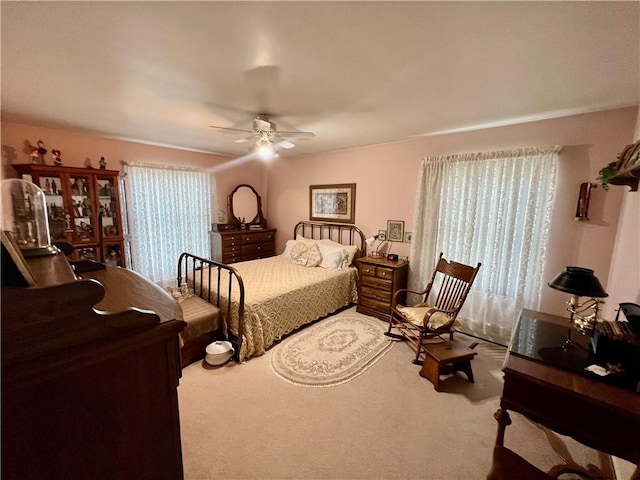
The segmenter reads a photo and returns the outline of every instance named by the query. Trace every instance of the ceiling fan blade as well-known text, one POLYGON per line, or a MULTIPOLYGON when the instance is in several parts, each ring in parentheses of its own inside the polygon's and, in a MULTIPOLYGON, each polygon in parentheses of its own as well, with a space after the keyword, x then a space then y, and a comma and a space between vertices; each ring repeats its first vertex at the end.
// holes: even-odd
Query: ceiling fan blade
POLYGON ((282 137, 297 138, 310 138, 315 137, 315 134, 311 132, 293 131, 278 131, 278 135, 282 137))
POLYGON ((254 132, 250 130, 231 128, 227 127, 223 127, 210 125, 209 127, 217 130, 221 132, 222 133, 252 133, 254 132))
POLYGON ((280 140, 276 145, 285 149, 289 149, 295 147, 295 144, 286 140, 280 140))

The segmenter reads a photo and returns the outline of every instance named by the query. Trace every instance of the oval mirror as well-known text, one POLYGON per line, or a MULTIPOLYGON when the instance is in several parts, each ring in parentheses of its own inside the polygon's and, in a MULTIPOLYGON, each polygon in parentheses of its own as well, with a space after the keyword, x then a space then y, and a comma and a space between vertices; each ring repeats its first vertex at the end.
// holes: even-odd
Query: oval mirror
POLYGON ((239 227, 243 224, 252 225, 264 225, 265 221, 262 215, 261 204, 261 200, 255 189, 249 185, 243 184, 237 186, 231 193, 229 200, 231 214, 235 222, 239 227))

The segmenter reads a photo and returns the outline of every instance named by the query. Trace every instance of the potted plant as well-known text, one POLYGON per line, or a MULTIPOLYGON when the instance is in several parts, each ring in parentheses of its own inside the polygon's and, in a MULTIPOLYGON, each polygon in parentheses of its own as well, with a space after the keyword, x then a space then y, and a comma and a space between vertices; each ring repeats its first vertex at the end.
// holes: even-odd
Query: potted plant
POLYGON ((616 167, 618 162, 617 160, 611 162, 604 167, 600 169, 598 175, 597 180, 599 185, 605 190, 609 190, 610 186, 609 187, 610 182, 616 174, 616 167))

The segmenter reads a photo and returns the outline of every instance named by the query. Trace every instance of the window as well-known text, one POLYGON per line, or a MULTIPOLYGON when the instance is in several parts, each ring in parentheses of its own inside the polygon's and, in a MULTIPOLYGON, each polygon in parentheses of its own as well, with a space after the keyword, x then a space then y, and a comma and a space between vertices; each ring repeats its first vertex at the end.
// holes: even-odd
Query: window
POLYGON ((125 166, 124 185, 127 231, 125 237, 129 264, 132 269, 163 286, 173 283, 177 275, 177 262, 180 254, 184 251, 209 258, 210 246, 208 233, 211 223, 211 199, 216 190, 209 173, 157 166, 131 164, 125 166))
POLYGON ((446 259, 472 265, 481 262, 482 266, 459 318, 463 330, 503 343, 508 340, 512 326, 521 308, 538 309, 543 283, 542 274, 546 251, 555 183, 558 147, 550 149, 526 149, 477 154, 456 155, 423 159, 414 218, 414 228, 411 254, 412 266, 411 284, 414 290, 423 288, 433 268, 438 252, 443 251, 446 259))

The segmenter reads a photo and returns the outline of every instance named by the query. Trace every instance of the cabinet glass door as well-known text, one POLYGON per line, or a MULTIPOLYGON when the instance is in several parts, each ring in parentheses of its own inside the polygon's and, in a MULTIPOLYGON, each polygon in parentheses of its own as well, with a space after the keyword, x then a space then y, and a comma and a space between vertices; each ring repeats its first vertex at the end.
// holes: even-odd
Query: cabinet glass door
POLYGON ((121 234, 120 227, 116 185, 117 178, 114 176, 103 176, 99 175, 97 181, 99 208, 99 215, 102 227, 102 233, 107 240, 110 237, 119 237, 121 234))
POLYGON ((71 241, 72 230, 71 217, 64 204, 62 176, 53 174, 52 175, 42 176, 39 177, 39 185, 45 194, 47 210, 51 241, 62 240, 71 241))
POLYGON ((71 196, 73 225, 72 224, 74 239, 78 242, 92 242, 97 240, 97 229, 94 221, 95 217, 94 206, 92 202, 93 195, 91 177, 80 175, 70 175, 69 178, 71 196))

